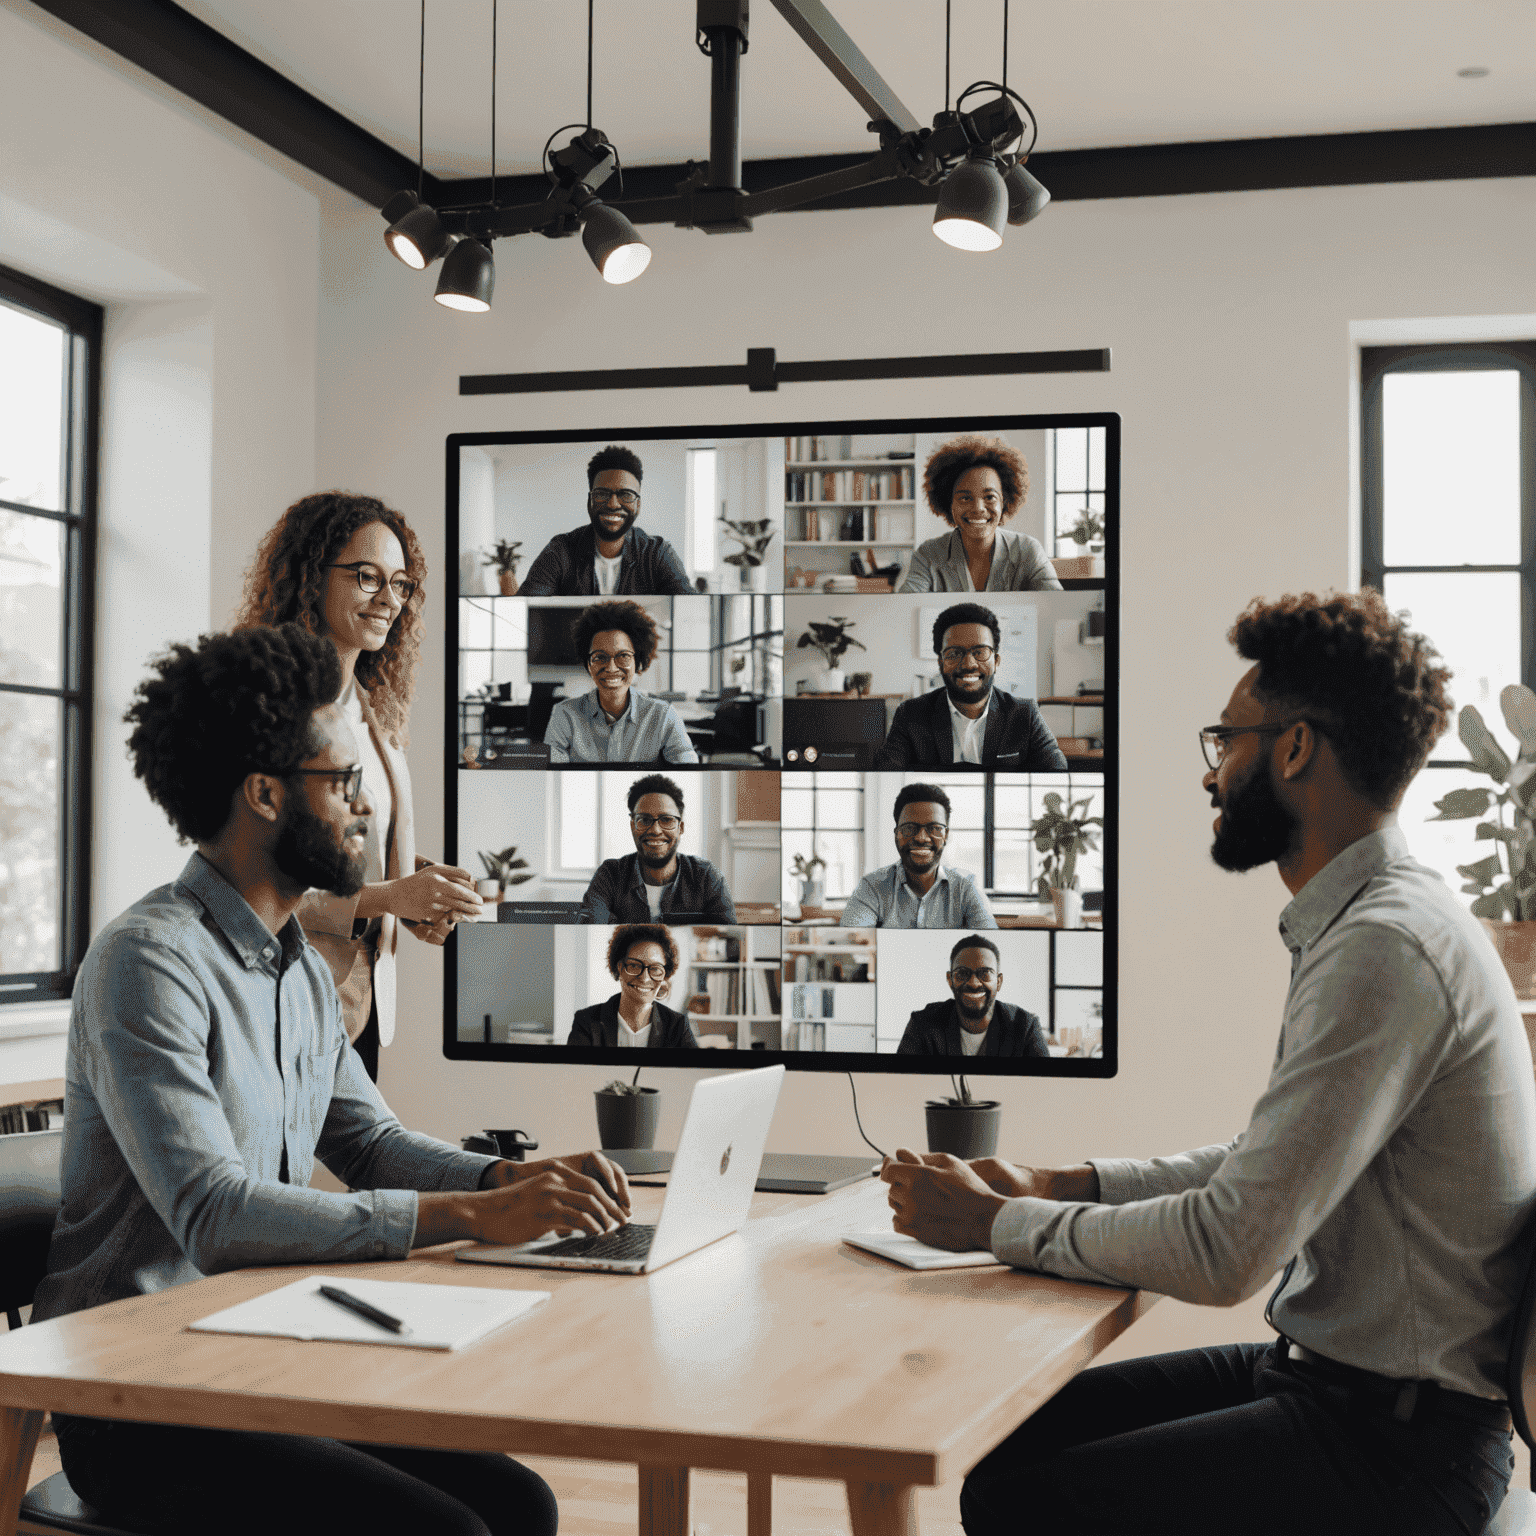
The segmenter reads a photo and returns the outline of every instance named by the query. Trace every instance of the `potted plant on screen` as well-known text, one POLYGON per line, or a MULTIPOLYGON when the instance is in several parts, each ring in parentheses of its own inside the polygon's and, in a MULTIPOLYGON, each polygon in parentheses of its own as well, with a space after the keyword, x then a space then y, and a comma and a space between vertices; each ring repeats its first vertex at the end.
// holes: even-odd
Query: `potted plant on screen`
POLYGON ((809 859, 799 853, 795 855, 789 872, 800 881, 799 901, 802 908, 807 906, 819 908, 823 903, 825 893, 824 876, 816 874, 817 869, 825 870, 826 862, 820 855, 812 853, 809 859))
POLYGON ((498 852, 480 851, 479 857, 486 871, 487 878, 476 882, 476 889, 482 899, 493 906, 499 904, 508 888, 535 878, 536 872, 529 867, 526 860, 516 857, 517 849, 513 846, 498 852))
POLYGON ((812 647, 820 653, 825 663, 825 669, 816 680, 819 692, 842 693, 845 688, 844 673, 838 664, 840 659, 851 647, 867 649, 849 633, 856 621, 840 616, 830 616, 826 622, 809 621, 808 631, 798 638, 796 648, 812 647))
POLYGON ((1059 577, 1090 578, 1103 575, 1103 554, 1106 523, 1104 511, 1085 506, 1080 510, 1074 523, 1058 536, 1077 545, 1078 555, 1054 561, 1059 577))
POLYGON ((520 558, 521 541, 497 540, 492 550, 485 555, 482 564, 496 568, 501 596, 513 596, 518 592, 517 569, 520 558))
POLYGON ((1077 862, 1080 855, 1095 848, 1098 834, 1090 829, 1103 827, 1103 817, 1085 815, 1092 802, 1091 797, 1065 803, 1059 793, 1052 791, 1043 796, 1044 812, 1029 825, 1036 849, 1043 856, 1038 883, 1039 894, 1053 903, 1057 925, 1066 928, 1082 927, 1082 896, 1078 887, 1077 862))
POLYGON ((634 1079, 627 1083, 620 1079, 611 1080, 595 1093, 600 1148, 626 1149, 631 1148, 649 1149, 653 1147, 659 1124, 660 1095, 657 1089, 637 1086, 640 1068, 636 1067, 634 1079))
POLYGON ((848 686, 861 698, 866 697, 873 683, 873 676, 871 672, 861 671, 850 674, 847 679, 848 686))
POLYGON ((740 584, 743 590, 762 590, 765 554, 774 536, 775 528, 771 519, 737 521, 721 516, 718 520, 727 531, 725 536, 742 547, 735 553, 724 556, 724 562, 737 567, 740 575, 740 584))
POLYGON ((965 1160, 995 1155, 1001 1116, 1001 1102, 974 1098, 962 1073, 957 1080, 952 1076, 955 1096, 925 1102, 925 1117, 929 1152, 947 1152, 965 1160))
POLYGON ((1473 839, 1491 845, 1487 857, 1456 869, 1465 881, 1460 891, 1473 897, 1471 912, 1483 921, 1520 998, 1536 997, 1536 819, 1536 693, 1521 683, 1503 688, 1499 700, 1506 726, 1519 744, 1516 757, 1511 760, 1473 705, 1463 706, 1458 715, 1458 734, 1476 770, 1487 775, 1496 787, 1457 788, 1435 803, 1438 814, 1428 820, 1441 821, 1479 818, 1473 839))

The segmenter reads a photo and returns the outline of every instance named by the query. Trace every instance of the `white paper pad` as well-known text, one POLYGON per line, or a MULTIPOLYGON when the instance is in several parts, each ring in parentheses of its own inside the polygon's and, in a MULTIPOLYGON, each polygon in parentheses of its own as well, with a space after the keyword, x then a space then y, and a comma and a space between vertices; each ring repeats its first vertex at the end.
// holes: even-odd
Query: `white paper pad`
POLYGON ((841 1241, 857 1248, 864 1249, 913 1269, 922 1270, 973 1267, 1002 1267, 1002 1261, 986 1250, 958 1252, 931 1247, 912 1237, 891 1231, 845 1233, 841 1241))
POLYGON ((389 1281, 342 1275, 312 1275, 189 1324, 195 1330, 316 1340, 396 1345, 454 1351, 482 1338, 550 1298, 550 1292, 389 1281), (396 1334, 320 1296, 319 1286, 328 1283, 402 1320, 411 1333, 396 1334))

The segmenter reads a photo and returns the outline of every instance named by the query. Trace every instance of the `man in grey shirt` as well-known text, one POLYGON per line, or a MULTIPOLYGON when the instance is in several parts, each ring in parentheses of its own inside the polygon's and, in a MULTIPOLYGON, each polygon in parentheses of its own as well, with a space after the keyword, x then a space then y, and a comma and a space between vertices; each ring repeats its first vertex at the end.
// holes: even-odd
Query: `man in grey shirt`
POLYGON ((1013 1530, 1024 1507, 1038 1529, 1096 1533, 1481 1531, 1505 1494, 1512 1465, 1503 1371, 1536 1188, 1536 1088, 1515 994, 1477 922, 1434 874, 1411 860, 1395 810, 1449 718, 1448 672, 1372 591, 1253 603, 1229 636, 1250 667, 1216 725, 1200 733, 1210 769, 1202 783, 1219 809, 1212 857, 1231 871, 1275 863, 1293 898, 1279 920, 1292 976, 1273 1069, 1244 1132, 1231 1143, 1149 1161, 1099 1159, 1077 1168, 1035 1169, 899 1154, 885 1169, 897 1229, 944 1248, 987 1247, 1011 1264, 1073 1278, 1152 1289, 1194 1303, 1229 1306, 1261 1291, 1285 1264, 1269 1313, 1281 1339, 1127 1362, 1083 1373, 969 1474, 961 1502, 968 1536, 1013 1530))
MULTIPOLYGON (((629 1202, 623 1173, 597 1152, 524 1166, 468 1153, 403 1128, 388 1110, 348 1041, 329 965, 306 940, 294 913, 308 888, 355 894, 363 881, 363 842, 372 808, 362 790, 357 741, 335 703, 341 665, 331 643, 291 624, 210 637, 161 657, 129 712, 134 770, 195 852, 177 880, 154 890, 105 927, 90 946, 75 984, 65 1066, 68 1113, 62 1157, 62 1203, 32 1315, 38 1321, 246 1266, 404 1259, 412 1249, 464 1237, 507 1244, 549 1231, 600 1232, 625 1221, 629 1202), (308 1187, 316 1157, 349 1188, 341 1194, 308 1187)), ((54 1415, 64 1469, 75 1491, 112 1521, 143 1531, 185 1530, 185 1510, 223 1508, 238 1489, 238 1529, 328 1532, 341 1528, 555 1532, 554 1499, 540 1478, 505 1457, 355 1445, 311 1437, 237 1433, 54 1415)))
POLYGON ((942 864, 952 804, 942 786, 924 783, 905 784, 896 797, 894 838, 899 861, 864 876, 849 899, 839 922, 843 928, 883 927, 945 929, 997 928, 987 900, 970 873, 942 864))

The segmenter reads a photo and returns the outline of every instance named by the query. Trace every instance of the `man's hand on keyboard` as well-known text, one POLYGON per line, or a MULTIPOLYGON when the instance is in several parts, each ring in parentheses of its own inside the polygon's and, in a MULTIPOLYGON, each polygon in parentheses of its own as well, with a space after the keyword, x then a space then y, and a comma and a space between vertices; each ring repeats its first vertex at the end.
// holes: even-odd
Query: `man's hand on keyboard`
POLYGON ((551 1231, 564 1235, 593 1235, 613 1230, 627 1222, 629 1214, 628 1190, 622 1171, 595 1152, 575 1158, 546 1160, 523 1167, 507 1165, 517 1169, 512 1182, 481 1191, 462 1193, 423 1193, 418 1196, 417 1225, 412 1247, 421 1247, 461 1238, 506 1245, 532 1241, 551 1231), (617 1179, 622 1204, 601 1179, 578 1170, 584 1166, 617 1179))

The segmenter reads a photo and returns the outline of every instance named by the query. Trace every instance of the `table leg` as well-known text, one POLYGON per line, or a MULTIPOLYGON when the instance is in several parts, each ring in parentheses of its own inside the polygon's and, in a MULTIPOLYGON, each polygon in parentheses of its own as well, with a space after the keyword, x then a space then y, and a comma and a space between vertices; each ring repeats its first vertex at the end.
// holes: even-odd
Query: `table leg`
POLYGON ((865 1483, 849 1481, 846 1487, 853 1536, 917 1536, 916 1507, 916 1492, 914 1486, 885 1483, 865 1483))
POLYGON ((772 1473, 748 1473, 747 1528, 747 1536, 771 1536, 772 1506, 772 1473))
POLYGON ((20 1502, 27 1489, 35 1449, 40 1433, 44 1416, 42 1411, 0 1407, 0 1536, 9 1536, 17 1527, 20 1502))
POLYGON ((687 1466, 661 1467, 641 1464, 639 1469, 638 1536, 691 1536, 690 1470, 687 1466))

